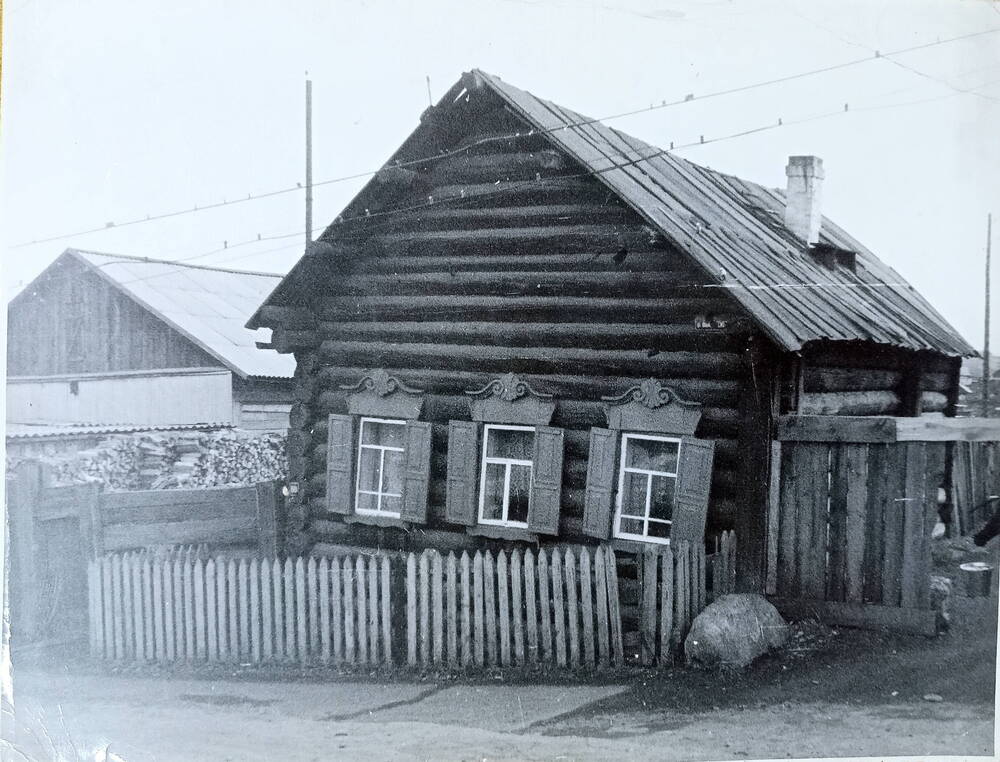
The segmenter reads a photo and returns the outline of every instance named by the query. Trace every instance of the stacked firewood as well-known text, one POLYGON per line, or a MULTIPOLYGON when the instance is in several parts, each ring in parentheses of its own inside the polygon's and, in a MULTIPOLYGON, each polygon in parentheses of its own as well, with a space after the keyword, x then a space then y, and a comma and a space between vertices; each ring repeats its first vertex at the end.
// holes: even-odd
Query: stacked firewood
POLYGON ((70 484, 93 481, 101 482, 107 490, 127 490, 188 488, 249 485, 261 481, 286 478, 285 436, 273 433, 251 435, 229 431, 217 432, 180 432, 143 433, 110 437, 91 450, 83 451, 50 462, 56 484, 70 484))

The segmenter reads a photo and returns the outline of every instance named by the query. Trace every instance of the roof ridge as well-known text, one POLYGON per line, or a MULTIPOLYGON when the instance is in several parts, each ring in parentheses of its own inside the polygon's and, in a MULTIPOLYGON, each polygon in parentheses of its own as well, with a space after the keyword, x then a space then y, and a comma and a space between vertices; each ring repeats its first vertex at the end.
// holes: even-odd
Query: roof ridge
POLYGON ((174 260, 167 260, 154 258, 103 252, 81 249, 70 247, 65 251, 80 254, 87 254, 144 263, 173 265, 179 267, 244 275, 277 278, 283 278, 284 274, 272 272, 259 271, 195 264, 174 260))

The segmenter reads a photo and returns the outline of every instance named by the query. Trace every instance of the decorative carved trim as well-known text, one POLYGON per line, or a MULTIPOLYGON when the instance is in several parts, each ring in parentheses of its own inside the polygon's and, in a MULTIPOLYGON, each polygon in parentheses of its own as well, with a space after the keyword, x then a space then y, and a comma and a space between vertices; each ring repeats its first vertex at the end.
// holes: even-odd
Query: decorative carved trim
POLYGON ((470 405, 472 420, 481 422, 535 425, 548 425, 554 412, 556 403, 552 401, 553 395, 539 392, 513 373, 508 373, 490 382, 481 389, 466 391, 466 395, 474 398, 470 405))
POLYGON ((603 397, 609 429, 647 431, 672 434, 690 435, 694 434, 701 416, 701 403, 684 400, 673 389, 650 377, 620 395, 603 397))
POLYGON ((408 385, 397 377, 391 375, 383 369, 375 369, 362 378, 357 384, 340 385, 340 389, 355 392, 347 397, 349 413, 353 415, 367 415, 388 418, 397 418, 415 420, 420 417, 423 404, 423 390, 408 385))

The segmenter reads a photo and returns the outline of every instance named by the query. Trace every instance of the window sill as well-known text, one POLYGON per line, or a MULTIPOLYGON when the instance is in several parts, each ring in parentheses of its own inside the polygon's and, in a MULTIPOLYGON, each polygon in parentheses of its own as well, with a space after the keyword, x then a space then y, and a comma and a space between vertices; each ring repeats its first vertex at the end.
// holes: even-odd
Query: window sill
POLYGON ((493 539, 519 541, 536 544, 538 543, 539 539, 538 535, 522 528, 487 525, 479 525, 467 528, 467 533, 474 536, 479 536, 493 539))
POLYGON ((343 517, 344 522, 354 524, 354 523, 385 527, 391 527, 406 530, 410 530, 410 523, 394 517, 359 514, 351 514, 343 517))

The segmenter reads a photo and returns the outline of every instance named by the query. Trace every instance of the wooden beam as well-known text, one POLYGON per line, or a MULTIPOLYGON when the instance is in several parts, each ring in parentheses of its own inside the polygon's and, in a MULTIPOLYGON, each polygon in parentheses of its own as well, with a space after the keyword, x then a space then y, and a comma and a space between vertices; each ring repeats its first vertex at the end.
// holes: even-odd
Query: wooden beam
POLYGON ((901 402, 899 395, 892 391, 857 391, 853 392, 839 392, 805 393, 801 397, 799 410, 802 415, 851 415, 856 416, 879 415, 892 415, 900 410, 901 402))
POLYGON ((795 621, 817 618, 828 624, 876 630, 888 630, 896 632, 932 637, 937 634, 937 612, 933 610, 881 606, 873 604, 789 599, 772 597, 770 601, 785 618, 795 621))
POLYGON ((896 433, 896 441, 918 441, 933 442, 954 441, 981 442, 1000 441, 1000 419, 974 418, 961 418, 929 417, 895 419, 896 433))
POLYGON ((895 419, 890 417, 804 415, 800 416, 782 416, 778 421, 777 438, 782 441, 823 442, 894 442, 896 437, 895 419))

